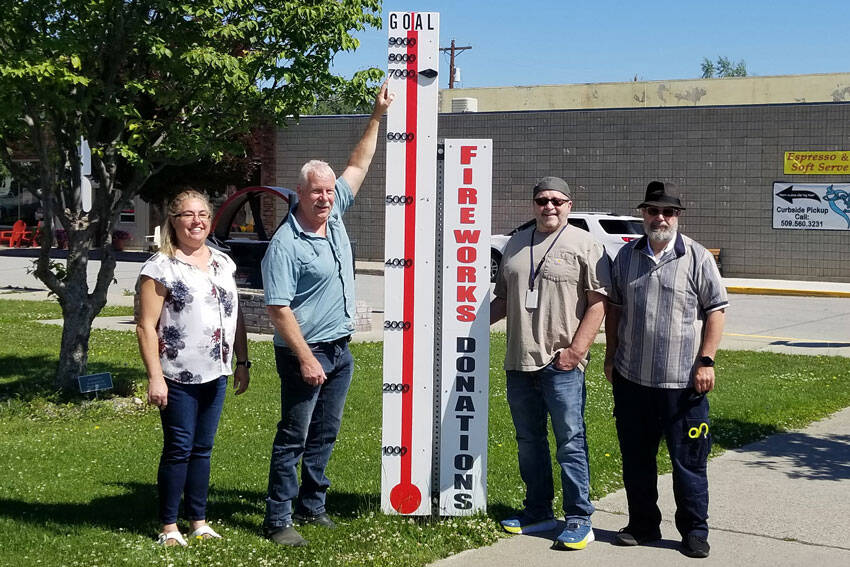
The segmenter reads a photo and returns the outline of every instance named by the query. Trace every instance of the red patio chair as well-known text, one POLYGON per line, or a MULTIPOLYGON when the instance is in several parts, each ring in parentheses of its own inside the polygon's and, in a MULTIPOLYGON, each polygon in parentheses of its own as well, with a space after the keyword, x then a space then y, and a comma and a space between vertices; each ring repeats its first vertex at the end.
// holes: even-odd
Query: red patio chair
POLYGON ((13 225, 12 230, 0 232, 0 242, 7 241, 9 247, 20 247, 22 243, 32 244, 32 232, 26 230, 26 225, 25 221, 18 219, 13 225))

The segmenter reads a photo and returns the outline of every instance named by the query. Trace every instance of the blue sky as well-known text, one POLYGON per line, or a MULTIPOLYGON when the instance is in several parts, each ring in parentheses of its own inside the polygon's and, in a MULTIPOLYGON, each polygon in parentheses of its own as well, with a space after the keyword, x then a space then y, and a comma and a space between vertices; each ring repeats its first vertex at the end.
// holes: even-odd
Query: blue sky
MULTIPOLYGON (((533 0, 502 2, 494 0, 440 1, 384 0, 384 28, 390 11, 435 11, 440 13, 440 46, 447 47, 453 37, 458 45, 470 45, 474 48, 459 55, 455 63, 461 68, 461 87, 476 87, 626 81, 698 78, 703 57, 725 56, 735 61, 745 59, 750 76, 845 72, 850 71, 850 0, 811 2, 726 0, 617 2, 604 0, 590 2, 533 0)), ((361 49, 336 56, 335 71, 348 75, 357 70, 373 66, 386 70, 386 28, 359 34, 361 49)), ((441 57, 440 88, 448 87, 448 54, 441 57)))

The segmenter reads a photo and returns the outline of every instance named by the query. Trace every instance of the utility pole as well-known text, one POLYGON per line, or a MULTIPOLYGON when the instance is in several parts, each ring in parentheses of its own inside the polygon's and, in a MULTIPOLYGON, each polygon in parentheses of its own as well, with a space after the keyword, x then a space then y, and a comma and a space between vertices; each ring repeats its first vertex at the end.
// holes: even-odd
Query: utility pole
POLYGON ((452 38, 450 47, 446 48, 439 48, 439 51, 444 52, 450 52, 449 89, 454 89, 455 65, 455 54, 467 50, 472 49, 472 46, 461 46, 459 47, 455 45, 455 40, 452 38))

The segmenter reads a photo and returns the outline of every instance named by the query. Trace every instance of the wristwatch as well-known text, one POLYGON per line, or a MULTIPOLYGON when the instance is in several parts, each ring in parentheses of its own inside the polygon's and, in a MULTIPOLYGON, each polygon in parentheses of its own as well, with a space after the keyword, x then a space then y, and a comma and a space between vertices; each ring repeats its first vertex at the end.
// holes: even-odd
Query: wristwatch
POLYGON ((702 356, 699 358, 699 362, 702 366, 709 367, 714 367, 715 363, 714 359, 708 356, 702 356))
POLYGON ((237 360, 236 362, 236 366, 244 366, 247 368, 245 369, 250 369, 252 365, 251 361, 249 360, 245 360, 241 361, 237 360))

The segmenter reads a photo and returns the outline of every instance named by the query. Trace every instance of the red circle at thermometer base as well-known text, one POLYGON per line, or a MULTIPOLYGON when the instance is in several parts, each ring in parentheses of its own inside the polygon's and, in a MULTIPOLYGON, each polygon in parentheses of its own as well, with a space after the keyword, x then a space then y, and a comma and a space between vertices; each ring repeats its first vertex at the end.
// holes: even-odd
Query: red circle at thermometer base
POLYGON ((393 508, 398 512, 402 514, 409 514, 415 512, 420 505, 422 499, 420 489, 412 483, 406 482, 397 485, 393 487, 390 493, 390 502, 393 508))

